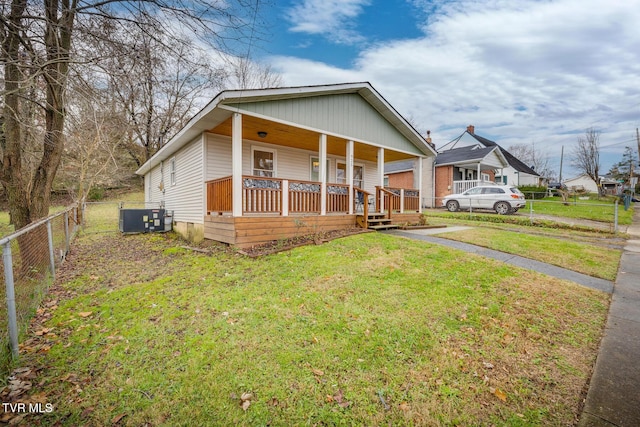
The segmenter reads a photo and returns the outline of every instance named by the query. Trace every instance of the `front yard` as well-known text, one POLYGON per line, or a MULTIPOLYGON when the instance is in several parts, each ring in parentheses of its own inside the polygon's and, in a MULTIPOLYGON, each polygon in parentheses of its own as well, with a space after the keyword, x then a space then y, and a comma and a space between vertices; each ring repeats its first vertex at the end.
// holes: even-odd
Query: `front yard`
POLYGON ((17 397, 24 402, 52 403, 53 411, 43 415, 29 415, 22 421, 30 425, 251 425, 570 425, 576 421, 591 373, 608 308, 609 295, 444 247, 374 233, 354 236, 251 260, 216 245, 205 254, 184 248, 170 235, 121 236, 115 233, 81 234, 23 343, 18 374, 28 378, 33 387, 17 397))

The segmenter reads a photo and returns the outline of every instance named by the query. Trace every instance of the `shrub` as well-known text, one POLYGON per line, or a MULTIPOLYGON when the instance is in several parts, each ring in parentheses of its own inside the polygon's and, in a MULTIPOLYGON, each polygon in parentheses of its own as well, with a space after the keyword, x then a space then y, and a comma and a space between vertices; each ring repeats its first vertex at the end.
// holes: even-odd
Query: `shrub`
POLYGON ((531 186, 520 186, 518 187, 521 192, 524 193, 527 199, 543 199, 547 194, 547 187, 543 186, 535 186, 529 185, 531 186))
POLYGON ((104 199, 105 195, 105 189, 100 187, 92 187, 89 192, 87 197, 88 201, 100 201, 104 199))

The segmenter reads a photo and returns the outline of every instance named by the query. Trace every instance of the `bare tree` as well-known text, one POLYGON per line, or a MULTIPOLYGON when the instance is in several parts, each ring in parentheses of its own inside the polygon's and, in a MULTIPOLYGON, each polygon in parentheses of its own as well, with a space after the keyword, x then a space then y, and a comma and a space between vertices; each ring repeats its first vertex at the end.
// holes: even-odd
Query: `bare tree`
POLYGON ((229 88, 246 89, 266 88, 267 87, 272 88, 282 86, 282 77, 274 72, 269 65, 262 64, 254 62, 247 58, 241 57, 233 57, 227 60, 228 66, 227 77, 225 81, 225 87, 229 88))
POLYGON ((237 0, 194 0, 187 2, 176 0, 11 0, 0 3, 0 41, 4 83, 2 94, 0 140, 0 181, 5 189, 13 222, 18 229, 36 219, 47 215, 52 185, 63 155, 65 123, 68 105, 66 90, 71 64, 95 64, 101 58, 79 55, 73 49, 76 39, 87 37, 103 38, 103 42, 109 42, 108 36, 97 30, 105 21, 120 29, 140 30, 160 45, 187 33, 221 51, 229 51, 253 39, 254 32, 251 23, 256 14, 259 1, 237 0), (29 174, 24 156, 27 135, 38 137, 37 162, 33 173, 29 174), (155 34, 166 34, 166 38, 158 38, 155 34))
POLYGON ((169 35, 152 26, 132 29, 106 22, 101 28, 98 36, 83 42, 82 49, 87 52, 98 53, 97 59, 91 64, 80 69, 80 77, 91 82, 96 89, 106 89, 101 95, 110 99, 122 114, 122 126, 127 132, 124 148, 139 167, 154 154, 171 135, 178 131, 197 110, 201 104, 219 90, 226 74, 222 64, 216 64, 198 47, 191 40, 179 35, 169 35), (103 39, 108 39, 110 43, 104 43, 103 39))
POLYGON ((574 147, 573 154, 572 165, 577 169, 591 178, 595 183, 598 189, 599 196, 603 196, 603 190, 600 181, 600 144, 599 142, 600 132, 592 128, 585 130, 585 135, 578 137, 578 145, 574 147))
POLYGON ((112 187, 121 185, 132 178, 133 172, 132 162, 128 156, 123 156, 122 147, 125 143, 127 132, 123 115, 116 104, 107 96, 102 96, 103 89, 97 89, 98 84, 88 85, 84 79, 73 79, 69 86, 70 102, 67 110, 66 135, 65 147, 55 185, 71 193, 78 200, 85 200, 91 190, 95 185, 112 187))
POLYGON ((534 141, 529 144, 513 144, 508 147, 508 151, 515 157, 536 171, 543 179, 550 180, 555 175, 555 171, 549 166, 549 154, 541 151, 534 141))

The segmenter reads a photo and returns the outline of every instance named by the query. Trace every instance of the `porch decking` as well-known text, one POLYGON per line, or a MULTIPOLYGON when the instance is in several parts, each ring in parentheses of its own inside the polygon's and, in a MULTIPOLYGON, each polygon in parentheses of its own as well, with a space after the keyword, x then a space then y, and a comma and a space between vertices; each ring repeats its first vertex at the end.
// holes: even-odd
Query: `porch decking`
POLYGON ((247 247, 275 240, 334 230, 361 227, 367 228, 367 220, 369 211, 382 212, 394 223, 418 222, 420 214, 419 190, 410 189, 388 188, 377 187, 374 195, 356 187, 353 188, 353 195, 349 194, 349 186, 344 184, 327 183, 324 195, 321 182, 280 179, 276 178, 251 176, 242 176, 242 216, 232 216, 232 177, 226 177, 206 182, 207 212, 204 223, 204 237, 242 247, 247 247))

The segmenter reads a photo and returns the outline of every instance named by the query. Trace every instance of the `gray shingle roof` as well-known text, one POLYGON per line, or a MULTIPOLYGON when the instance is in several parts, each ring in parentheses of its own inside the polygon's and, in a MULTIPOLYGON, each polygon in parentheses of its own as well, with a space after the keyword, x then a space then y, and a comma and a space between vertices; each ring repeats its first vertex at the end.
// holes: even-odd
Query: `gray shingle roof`
POLYGON ((467 147, 456 148, 439 153, 436 158, 436 165, 442 165, 473 161, 479 161, 495 150, 495 147, 478 148, 476 147, 467 146, 467 147))

